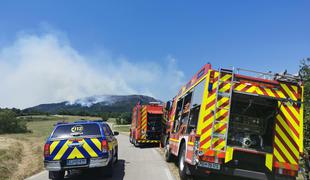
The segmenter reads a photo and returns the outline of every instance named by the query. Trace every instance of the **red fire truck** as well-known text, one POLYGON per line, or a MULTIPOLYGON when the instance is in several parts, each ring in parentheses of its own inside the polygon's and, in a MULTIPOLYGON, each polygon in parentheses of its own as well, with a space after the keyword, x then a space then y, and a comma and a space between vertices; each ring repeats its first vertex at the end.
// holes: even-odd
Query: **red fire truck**
POLYGON ((211 174, 226 174, 236 176, 248 177, 256 179, 295 179, 298 173, 300 155, 303 151, 303 84, 300 77, 285 73, 279 74, 263 73, 242 69, 222 69, 216 70, 212 69, 210 64, 205 64, 172 100, 166 103, 165 110, 168 111, 166 119, 168 119, 165 139, 165 157, 168 162, 177 157, 181 179, 187 179, 196 176, 207 176, 211 174))
POLYGON ((138 103, 133 109, 132 118, 132 122, 130 130, 130 142, 137 146, 144 144, 151 144, 160 143, 162 133, 162 129, 163 125, 162 123, 163 107, 157 102, 152 102, 147 105, 141 105, 138 103))

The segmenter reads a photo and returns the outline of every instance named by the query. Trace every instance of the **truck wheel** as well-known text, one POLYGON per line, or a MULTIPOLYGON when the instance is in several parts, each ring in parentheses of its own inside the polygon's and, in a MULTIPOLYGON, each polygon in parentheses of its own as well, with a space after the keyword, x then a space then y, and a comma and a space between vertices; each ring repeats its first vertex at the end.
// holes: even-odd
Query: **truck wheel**
POLYGON ((169 144, 169 140, 166 140, 166 142, 164 150, 164 154, 166 162, 172 162, 173 160, 173 154, 172 156, 169 144))
POLYGON ((49 179, 56 180, 63 180, 64 179, 65 171, 49 171, 49 179))
POLYGON ((134 139, 134 145, 135 147, 139 147, 139 142, 138 144, 137 140, 134 139))
POLYGON ((133 142, 131 135, 129 138, 130 143, 132 144, 133 142))
POLYGON ((185 160, 185 154, 186 156, 185 152, 186 154, 185 144, 182 144, 181 147, 179 155, 179 171, 180 179, 183 180, 187 180, 192 179, 192 175, 191 177, 190 172, 188 165, 185 160))

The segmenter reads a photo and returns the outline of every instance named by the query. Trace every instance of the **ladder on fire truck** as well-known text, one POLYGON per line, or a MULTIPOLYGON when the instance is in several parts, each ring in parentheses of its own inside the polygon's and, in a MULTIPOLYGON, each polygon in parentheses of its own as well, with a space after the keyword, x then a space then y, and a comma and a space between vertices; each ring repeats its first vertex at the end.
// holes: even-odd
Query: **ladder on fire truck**
POLYGON ((226 152, 229 123, 231 105, 231 101, 233 92, 234 82, 234 68, 230 69, 226 69, 220 68, 219 71, 218 81, 216 91, 216 96, 215 105, 213 113, 214 113, 214 118, 212 126, 211 143, 211 150, 213 150, 219 152, 226 152), (224 148, 219 150, 213 144, 215 139, 223 140, 225 144, 224 148), (223 97, 229 98, 228 102, 229 102, 227 106, 225 107, 219 107, 218 104, 219 99, 223 97), (227 117, 223 120, 218 120, 217 117, 217 112, 221 110, 226 110, 228 114, 227 113, 227 117), (230 84, 229 92, 220 92, 220 88, 222 84, 226 85, 223 83, 230 84), (226 125, 226 131, 223 133, 217 133, 215 127, 221 125, 223 126, 226 125), (226 75, 230 74, 231 76, 230 80, 224 81, 221 79, 226 75))

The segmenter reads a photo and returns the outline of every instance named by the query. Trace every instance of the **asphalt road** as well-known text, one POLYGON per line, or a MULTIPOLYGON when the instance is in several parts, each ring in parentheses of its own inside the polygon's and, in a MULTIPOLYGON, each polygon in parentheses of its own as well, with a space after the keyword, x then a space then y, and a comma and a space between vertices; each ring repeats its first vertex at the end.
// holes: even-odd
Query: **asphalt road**
MULTIPOLYGON (((130 144, 127 136, 121 134, 117 137, 119 145, 119 161, 114 169, 114 173, 113 178, 109 178, 101 177, 95 172, 78 172, 69 176, 71 177, 66 176, 66 180, 80 180, 84 179, 103 180, 105 179, 110 180, 146 180, 144 179, 153 180, 173 180, 175 179, 170 172, 167 165, 162 157, 159 153, 156 148, 137 148, 130 144)), ((48 173, 46 170, 27 179, 28 180, 48 180, 48 173)))

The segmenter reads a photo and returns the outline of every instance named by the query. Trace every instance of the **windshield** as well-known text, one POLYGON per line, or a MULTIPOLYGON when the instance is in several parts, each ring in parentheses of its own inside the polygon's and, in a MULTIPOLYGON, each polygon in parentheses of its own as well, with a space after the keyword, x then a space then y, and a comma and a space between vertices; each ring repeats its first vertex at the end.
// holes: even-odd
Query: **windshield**
POLYGON ((59 126, 55 129, 53 134, 52 134, 51 138, 62 139, 67 138, 80 137, 99 136, 101 136, 100 127, 96 124, 67 124, 69 125, 65 125, 59 126))

